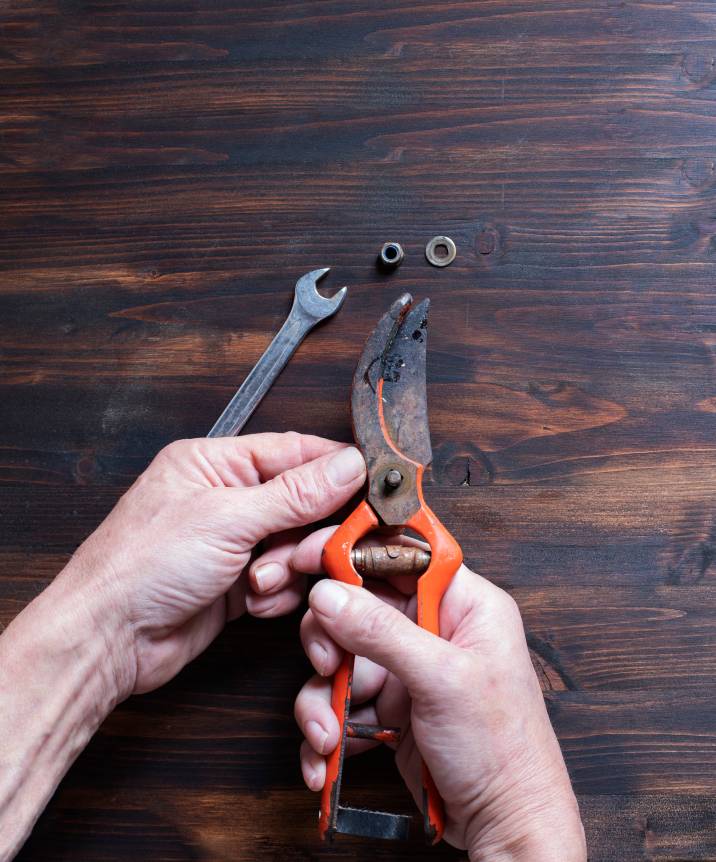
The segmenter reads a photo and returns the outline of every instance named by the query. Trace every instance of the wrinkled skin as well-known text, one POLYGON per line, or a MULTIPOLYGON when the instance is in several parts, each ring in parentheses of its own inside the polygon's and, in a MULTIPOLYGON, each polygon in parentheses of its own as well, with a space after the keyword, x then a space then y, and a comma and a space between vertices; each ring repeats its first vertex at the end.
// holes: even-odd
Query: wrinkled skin
POLYGON ((357 449, 317 437, 291 433, 178 441, 163 449, 95 532, 83 544, 60 579, 82 579, 105 593, 107 601, 102 610, 122 621, 133 648, 115 656, 118 677, 129 682, 127 694, 149 691, 169 680, 215 638, 226 622, 247 612, 267 618, 291 612, 305 594, 305 578, 287 563, 308 525, 331 514, 353 496, 365 480, 365 467, 357 449), (240 577, 260 541, 264 550, 251 564, 247 578, 240 577))

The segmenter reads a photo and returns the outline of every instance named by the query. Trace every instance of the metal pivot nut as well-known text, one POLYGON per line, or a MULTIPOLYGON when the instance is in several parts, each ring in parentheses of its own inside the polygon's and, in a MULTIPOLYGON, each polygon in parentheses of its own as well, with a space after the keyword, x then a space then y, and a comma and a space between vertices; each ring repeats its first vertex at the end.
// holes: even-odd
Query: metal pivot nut
POLYGON ((382 247, 378 259, 380 266, 384 269, 392 270, 397 268, 402 262, 404 258, 404 252, 400 244, 393 242, 387 242, 382 247))
POLYGON ((434 237, 426 244, 425 253, 427 259, 430 264, 437 267, 444 267, 450 264, 455 260, 456 254, 456 246, 453 240, 449 237, 443 235, 439 235, 434 237))
POLYGON ((403 480, 403 476, 399 470, 393 468, 386 473, 385 480, 385 484, 389 489, 394 490, 400 487, 403 480))

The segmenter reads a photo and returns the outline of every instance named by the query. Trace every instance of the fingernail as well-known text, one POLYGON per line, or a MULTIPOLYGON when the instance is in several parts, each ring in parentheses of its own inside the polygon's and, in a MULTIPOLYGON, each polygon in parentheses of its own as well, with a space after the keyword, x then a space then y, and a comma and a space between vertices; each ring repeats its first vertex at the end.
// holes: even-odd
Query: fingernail
POLYGON ((328 732, 317 722, 313 720, 307 722, 305 729, 306 736, 310 738, 311 745, 313 745, 319 753, 323 753, 325 744, 328 737, 328 732))
POLYGON ((306 777, 306 781, 307 785, 310 790, 317 791, 322 788, 322 780, 321 775, 318 770, 311 766, 307 766, 306 769, 307 774, 306 777))
POLYGON ((339 584, 334 581, 325 579, 318 582, 313 589, 310 596, 310 604, 313 609, 328 617, 336 617, 347 602, 349 598, 348 592, 339 584))
POLYGON ((358 478, 363 476, 365 472, 365 462, 359 450, 352 446, 339 451, 331 458, 326 466, 326 474, 329 480, 336 486, 343 486, 352 483, 358 478))
POLYGON ((254 576, 256 580, 259 591, 262 592, 268 591, 278 585, 284 576, 284 570, 283 566, 275 562, 268 562, 258 566, 254 570, 254 576))
POLYGON ((324 675, 328 659, 328 654, 326 648, 320 643, 316 641, 309 643, 307 651, 312 664, 319 674, 324 675))

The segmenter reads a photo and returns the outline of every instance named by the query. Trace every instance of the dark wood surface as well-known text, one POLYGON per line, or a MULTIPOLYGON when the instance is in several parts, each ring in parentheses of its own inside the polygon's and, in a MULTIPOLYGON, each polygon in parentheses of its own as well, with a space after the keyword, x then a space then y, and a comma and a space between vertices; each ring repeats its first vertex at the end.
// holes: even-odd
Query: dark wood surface
MULTIPOLYGON (((2 417, 0 432, 0 621, 5 624, 43 587, 159 448, 173 438, 203 434, 282 322, 298 275, 317 266, 333 265, 330 286, 350 285, 345 310, 310 336, 250 423, 249 431, 292 429, 349 439, 348 396, 352 368, 366 334, 392 299, 405 289, 432 297, 428 389, 435 460, 428 500, 462 543, 469 563, 516 596, 583 811, 593 862, 716 859, 716 521, 716 390, 714 380, 716 333, 716 6, 711 0, 415 2, 104 2, 16 0, 0 6, 0 338, 2 417), (459 257, 445 271, 430 268, 421 254, 426 239, 441 232, 455 238, 459 257), (386 239, 403 243, 407 261, 392 278, 375 274, 373 258, 386 239)), ((331 849, 316 842, 316 799, 301 785, 290 705, 308 670, 297 643, 298 614, 279 622, 240 620, 168 687, 119 707, 68 775, 20 858, 25 862, 144 860, 451 860, 458 852, 340 840, 331 849)), ((353 801, 408 809, 385 751, 349 767, 353 801)))

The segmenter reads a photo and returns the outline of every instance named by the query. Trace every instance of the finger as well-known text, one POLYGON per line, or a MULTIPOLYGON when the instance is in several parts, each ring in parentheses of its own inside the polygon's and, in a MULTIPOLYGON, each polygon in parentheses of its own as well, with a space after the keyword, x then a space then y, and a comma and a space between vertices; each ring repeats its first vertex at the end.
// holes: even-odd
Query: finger
POLYGON ((293 432, 280 433, 265 433, 238 437, 202 438, 175 441, 160 452, 157 460, 180 463, 183 475, 199 480, 203 485, 234 487, 253 486, 269 480, 283 472, 342 448, 346 448, 346 444, 311 435, 304 435, 293 432))
POLYGON ((521 621, 515 603, 505 591, 462 564, 452 580, 440 606, 440 630, 441 636, 477 653, 486 642, 492 647, 499 644, 508 649, 513 647, 512 635, 517 634, 519 640, 523 638, 521 621))
POLYGON ((294 709, 295 720, 304 736, 314 750, 321 754, 327 754, 334 750, 340 739, 340 730, 339 723, 331 706, 331 682, 317 676, 312 678, 304 685, 296 699, 294 709))
POLYGON ((242 514, 242 531, 247 538, 254 543, 273 533, 306 525, 327 517, 348 501, 364 482, 366 473, 365 463, 359 451, 354 447, 347 447, 285 471, 260 486, 240 489, 226 489, 228 506, 235 504, 242 514))
POLYGON ((271 618, 288 614, 294 611, 300 604, 304 597, 306 589, 306 577, 301 577, 278 592, 267 595, 259 595, 248 589, 245 599, 247 611, 254 617, 265 618, 271 618))
POLYGON ((297 570, 311 575, 323 574, 321 559, 324 545, 336 530, 338 526, 328 526, 312 532, 297 545, 290 558, 290 565, 297 570))
POLYGON ((459 653, 445 641, 419 627, 399 611, 362 588, 326 579, 315 584, 309 598, 309 604, 319 623, 334 641, 348 651, 368 658, 395 674, 411 692, 431 696, 441 689, 448 662, 459 660, 459 653))
POLYGON ((421 754, 416 745, 414 734, 410 726, 401 737, 401 743, 396 753, 396 765, 405 782, 416 802, 420 805, 423 791, 422 773, 423 767, 423 762, 421 754))
POLYGON ((244 577, 239 577, 229 589, 226 595, 227 621, 231 621, 243 615, 246 611, 246 598, 248 590, 248 582, 244 577))
POLYGON ((300 628, 300 639, 305 652, 314 668, 318 674, 325 677, 335 673, 345 652, 326 634, 325 630, 321 627, 312 611, 308 610, 302 620, 300 628))
MULTIPOLYGON (((302 688, 295 701, 294 714, 297 723, 307 741, 317 753, 325 755, 330 753, 340 741, 340 725, 331 705, 331 681, 318 677, 313 677, 302 688)), ((355 722, 375 725, 379 724, 374 705, 362 703, 374 698, 380 690, 388 673, 382 668, 364 659, 359 659, 356 663, 352 696, 352 703, 357 707, 351 710, 351 720, 355 722)), ((353 748, 361 749, 356 741, 352 741, 353 748)), ((371 744, 362 748, 373 747, 371 744)))
MULTIPOLYGON (((373 740, 354 738, 346 739, 345 757, 352 757, 384 744, 394 750, 397 746, 393 743, 383 743, 373 740)), ((371 705, 358 708, 351 715, 351 720, 357 723, 379 727, 380 723, 375 708, 371 705)), ((324 755, 316 751, 307 739, 301 745, 301 759, 311 757, 308 761, 312 768, 312 772, 316 772, 316 766, 318 762, 325 766, 324 755)), ((318 788, 311 787, 311 789, 321 789, 323 785, 322 780, 318 788)), ((307 778, 304 772, 304 780, 307 778)))
MULTIPOLYGON (((355 660, 352 679, 351 698, 352 705, 359 705, 375 698, 381 691, 388 677, 386 669, 363 657, 357 656, 355 660)), ((327 691, 326 702, 330 706, 330 692, 332 684, 332 679, 324 679, 327 686, 320 691, 327 691)), ((315 677, 316 681, 322 677, 315 677)))
POLYGON ((313 791, 320 791, 325 783, 326 765, 325 758, 314 750, 306 740, 301 744, 300 753, 301 768, 304 781, 309 789, 313 791))
POLYGON ((352 704, 360 705, 377 697, 383 687, 388 676, 388 671, 379 665, 364 657, 357 656, 355 660, 352 688, 352 704))
POLYGON ((253 592, 262 595, 276 593, 300 577, 300 571, 291 568, 291 559, 293 551, 304 534, 303 530, 298 529, 275 534, 269 538, 266 550, 254 560, 249 569, 249 579, 253 592))
POLYGON ((240 456, 251 461, 256 471, 258 482, 265 482, 288 470, 309 462, 337 450, 347 448, 347 444, 313 435, 300 434, 296 432, 287 432, 283 433, 264 433, 233 438, 238 442, 238 449, 240 456))
MULTIPOLYGON (((345 651, 336 643, 309 608, 302 621, 300 632, 301 641, 305 651, 315 670, 322 676, 328 676, 336 672, 345 651)), ((375 595, 405 613, 412 612, 414 618, 414 603, 387 584, 379 582, 368 582, 375 595)))

